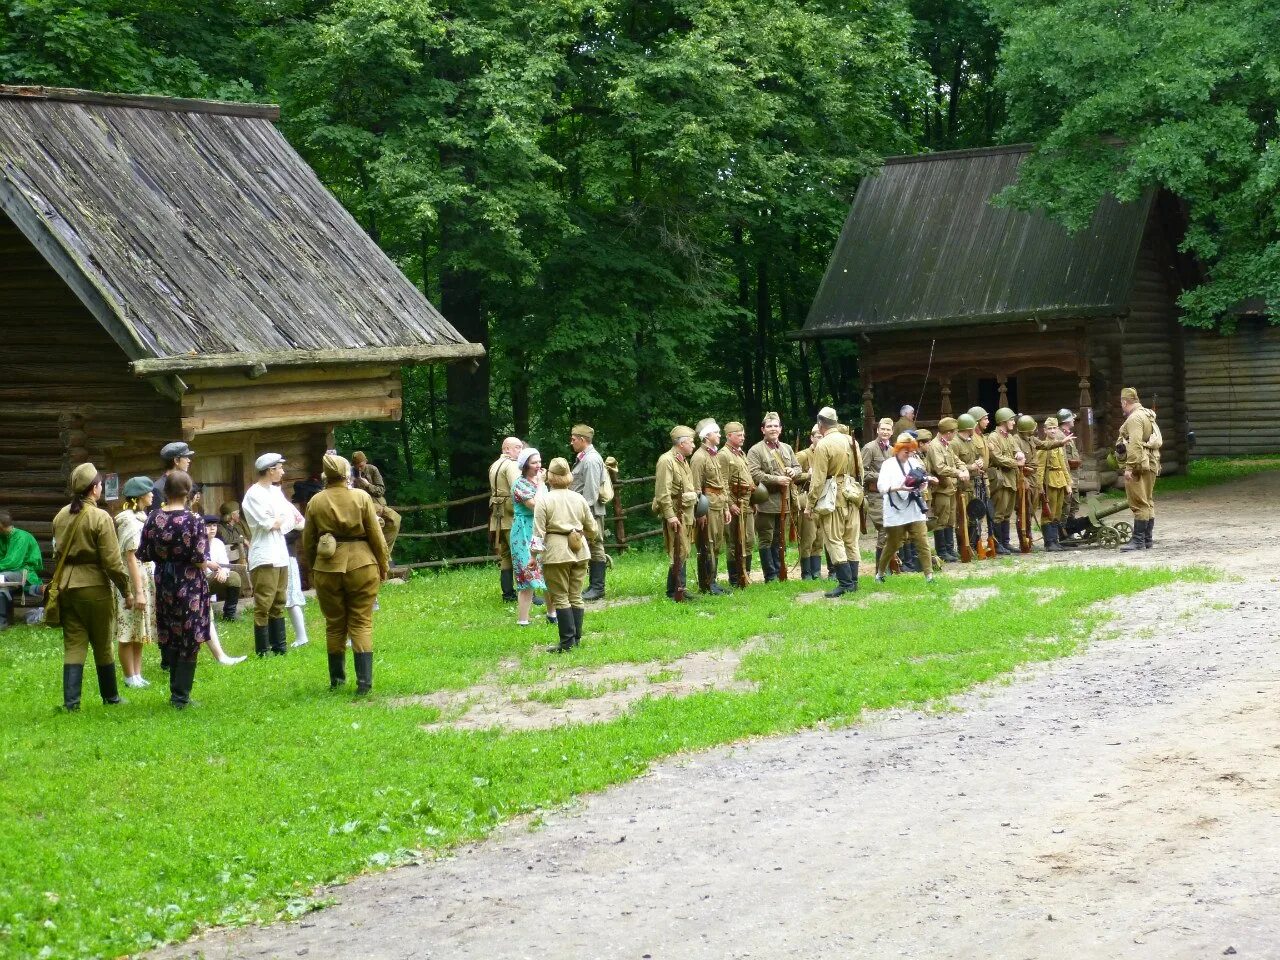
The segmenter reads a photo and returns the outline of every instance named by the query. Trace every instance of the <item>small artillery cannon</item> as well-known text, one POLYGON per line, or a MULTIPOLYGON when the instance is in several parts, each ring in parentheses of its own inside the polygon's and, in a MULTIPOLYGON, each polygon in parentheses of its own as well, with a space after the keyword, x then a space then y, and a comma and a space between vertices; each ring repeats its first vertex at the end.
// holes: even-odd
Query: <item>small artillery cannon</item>
POLYGON ((1074 513, 1063 523, 1068 537, 1060 542, 1063 547, 1087 546, 1091 545, 1112 548, 1128 543, 1132 536, 1132 525, 1124 520, 1113 525, 1104 522, 1107 518, 1130 509, 1124 500, 1109 506, 1100 498, 1090 495, 1082 506, 1082 513, 1074 513))

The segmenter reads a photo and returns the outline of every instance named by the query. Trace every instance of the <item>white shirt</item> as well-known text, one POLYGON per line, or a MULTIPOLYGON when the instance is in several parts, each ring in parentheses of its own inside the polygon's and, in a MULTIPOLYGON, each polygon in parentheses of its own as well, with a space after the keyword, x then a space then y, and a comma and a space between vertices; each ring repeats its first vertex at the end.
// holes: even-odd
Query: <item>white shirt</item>
POLYGON ((896 456, 891 456, 882 464, 877 482, 878 489, 882 492, 884 527, 903 526, 914 522, 926 520, 926 516, 914 499, 908 499, 908 490, 902 488, 905 475, 916 467, 924 468, 917 456, 911 455, 905 464, 899 462, 896 456))
POLYGON ((282 489, 277 485, 264 486, 255 482, 246 493, 242 502, 242 516, 250 527, 251 541, 248 557, 248 565, 250 570, 260 566, 288 567, 289 558, 284 534, 303 526, 303 519, 285 497, 282 489), (280 529, 272 529, 277 519, 282 521, 280 529))
POLYGON ((226 544, 219 538, 215 537, 208 540, 208 549, 209 559, 216 563, 221 567, 230 567, 229 553, 226 544))

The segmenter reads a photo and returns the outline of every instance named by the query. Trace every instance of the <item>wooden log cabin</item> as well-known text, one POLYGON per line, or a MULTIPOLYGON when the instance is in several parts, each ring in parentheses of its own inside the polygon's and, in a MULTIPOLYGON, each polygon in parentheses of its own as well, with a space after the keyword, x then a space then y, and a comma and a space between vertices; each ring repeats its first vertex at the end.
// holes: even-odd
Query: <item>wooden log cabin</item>
POLYGON ((253 461, 264 450, 288 457, 286 484, 317 473, 336 424, 358 419, 397 419, 401 416, 400 369, 403 364, 464 361, 483 355, 482 347, 466 342, 347 213, 278 131, 276 107, 23 87, 0 87, 0 506, 47 545, 53 514, 66 499, 69 470, 85 460, 120 478, 160 473, 159 448, 168 441, 183 438, 196 449, 191 473, 206 489, 206 508, 239 496, 254 479, 253 461))
POLYGON ((1078 411, 1077 430, 1091 456, 1081 486, 1096 486, 1111 479, 1098 469, 1122 421, 1117 397, 1123 386, 1133 386, 1159 416, 1163 431, 1165 472, 1185 470, 1188 428, 1197 430, 1196 454, 1227 453, 1256 400, 1249 376, 1224 369, 1224 356, 1252 354, 1262 366, 1280 356, 1280 339, 1270 327, 1248 320, 1251 341, 1181 327, 1176 299, 1197 277, 1195 264, 1177 252, 1184 221, 1177 199, 1155 190, 1133 204, 1104 199, 1087 229, 1073 235, 1043 216, 993 206, 992 199, 1014 181, 1031 146, 1023 145, 893 158, 861 184, 800 337, 857 339, 861 398, 840 398, 846 405, 861 401, 864 434, 873 436, 877 418, 919 401, 922 424, 981 405, 990 411, 1006 405, 1041 420, 1064 406, 1078 411), (1230 397, 1220 387, 1231 379, 1241 392, 1230 397))

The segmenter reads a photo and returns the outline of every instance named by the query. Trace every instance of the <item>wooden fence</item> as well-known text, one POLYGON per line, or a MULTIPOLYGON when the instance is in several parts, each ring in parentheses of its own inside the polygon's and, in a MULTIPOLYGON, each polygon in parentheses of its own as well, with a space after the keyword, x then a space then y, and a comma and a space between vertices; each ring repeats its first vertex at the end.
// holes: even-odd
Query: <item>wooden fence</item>
MULTIPOLYGON (((607 509, 612 515, 607 518, 613 528, 614 542, 606 544, 606 550, 624 552, 631 544, 662 534, 661 525, 628 534, 626 526, 628 519, 648 514, 652 497, 643 498, 629 505, 625 504, 624 491, 635 486, 654 483, 655 475, 618 479, 616 470, 610 469, 609 473, 615 492, 614 500, 607 509)), ((425 513, 487 502, 490 493, 484 492, 436 503, 396 505, 392 507, 403 516, 425 513)), ((436 560, 392 564, 396 570, 426 569, 498 561, 498 554, 484 554, 473 556, 444 558, 436 560)), ((487 519, 486 522, 466 527, 420 532, 402 530, 397 540, 436 540, 488 531, 487 519)))

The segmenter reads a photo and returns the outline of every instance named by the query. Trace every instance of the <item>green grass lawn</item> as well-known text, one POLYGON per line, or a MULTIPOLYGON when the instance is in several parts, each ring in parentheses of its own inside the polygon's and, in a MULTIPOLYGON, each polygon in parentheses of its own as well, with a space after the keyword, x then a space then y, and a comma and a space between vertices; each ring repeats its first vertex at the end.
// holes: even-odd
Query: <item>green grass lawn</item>
POLYGON ((1280 469, 1280 455, 1255 455, 1236 457, 1205 457, 1190 460, 1187 474, 1159 478, 1157 482, 1157 494, 1197 489, 1239 479, 1259 473, 1280 469))
MULTIPOLYGON (((999 561, 1006 572, 997 578, 965 580, 955 565, 932 591, 915 575, 877 587, 866 578, 857 597, 805 606, 793 598, 815 585, 799 582, 751 588, 744 598, 706 598, 678 607, 660 598, 587 615, 585 646, 565 659, 543 653, 554 628, 515 629, 513 611, 497 602, 497 572, 473 569, 420 577, 409 585, 385 588, 376 626, 375 698, 329 693, 319 607, 308 604, 313 643, 284 657, 220 668, 202 654, 194 692, 198 709, 171 711, 154 649, 147 652, 148 690, 124 690, 128 705, 104 709, 87 675, 83 711, 71 716, 54 709, 60 702, 61 634, 50 630, 14 629, 0 636, 6 720, 0 736, 0 877, 0 957, 112 957, 187 935, 200 926, 298 915, 318 905, 311 897, 315 885, 394 864, 480 836, 502 820, 631 778, 671 753, 813 725, 855 721, 862 710, 935 701, 1025 663, 1070 653, 1084 635, 1079 610, 1088 604, 1197 574, 1128 569, 1055 569, 1023 574, 1013 561, 999 561), (391 697, 468 687, 499 672, 515 680, 544 679, 569 666, 651 663, 650 680, 668 679, 666 664, 692 651, 733 647, 760 636, 766 639, 743 659, 739 676, 759 683, 756 692, 704 692, 683 699, 649 698, 612 723, 519 733, 422 730, 436 715, 426 708, 390 706, 391 697), (997 586, 1000 593, 971 611, 952 610, 953 593, 972 586, 997 586), (1048 604, 1037 602, 1044 587, 1064 591, 1048 604)), ((655 594, 665 579, 662 559, 640 552, 621 561, 608 581, 610 598, 655 594)), ((243 622, 223 630, 223 644, 233 655, 251 650, 251 627, 243 622)), ((565 698, 599 695, 608 685, 579 684, 565 698)))

